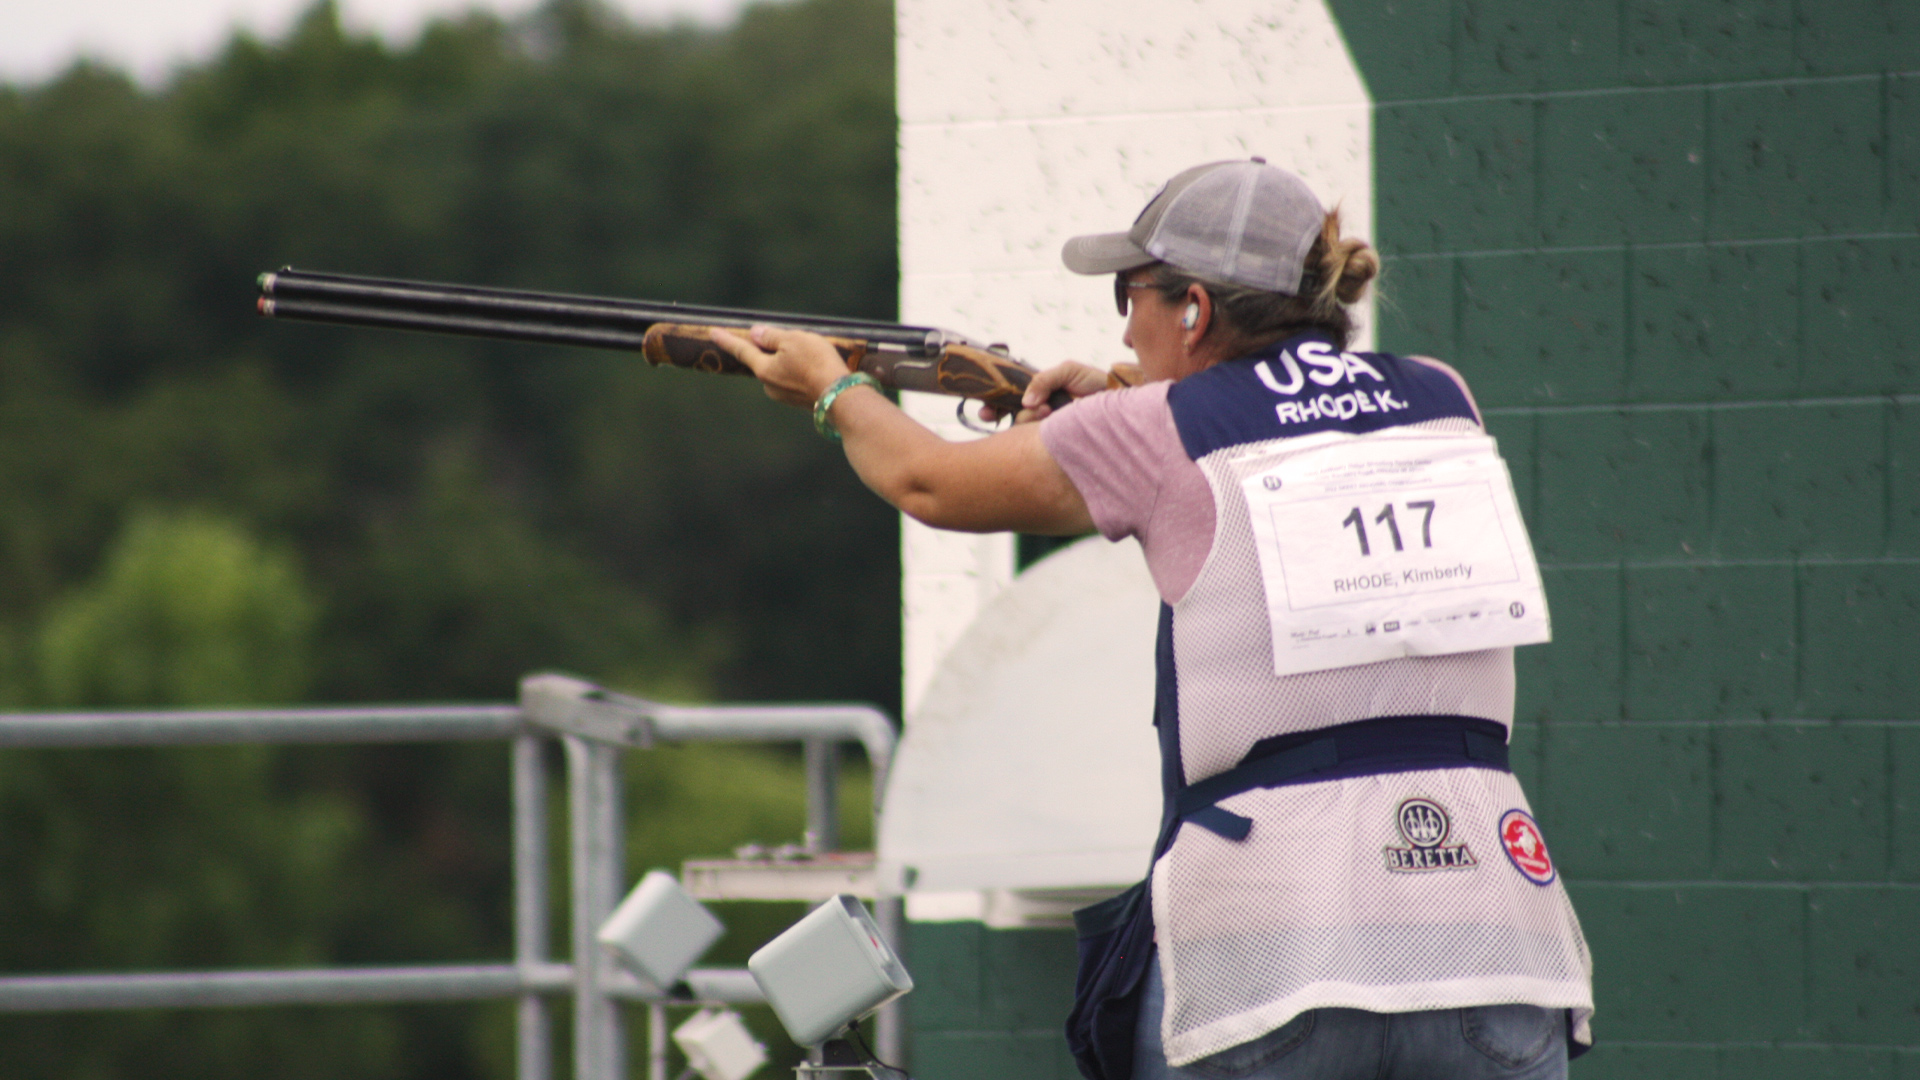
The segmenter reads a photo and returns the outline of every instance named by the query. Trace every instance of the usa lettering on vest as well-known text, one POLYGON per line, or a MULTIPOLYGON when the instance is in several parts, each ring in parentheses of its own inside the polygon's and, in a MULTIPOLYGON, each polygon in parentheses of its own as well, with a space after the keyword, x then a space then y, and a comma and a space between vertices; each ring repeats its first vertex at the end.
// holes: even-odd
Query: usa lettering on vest
MULTIPOLYGON (((1382 384, 1388 380, 1362 356, 1348 352, 1335 352, 1328 342, 1306 341, 1280 354, 1278 361, 1287 376, 1284 383, 1275 373, 1271 362, 1262 360, 1254 366, 1261 383, 1274 393, 1296 398, 1310 384, 1330 388, 1342 383, 1357 384, 1363 377, 1382 384)), ((1355 387, 1341 394, 1322 393, 1304 399, 1277 403, 1276 418, 1281 425, 1303 424, 1317 420, 1350 419, 1362 413, 1384 413, 1408 409, 1409 405, 1394 396, 1390 388, 1355 387)))
POLYGON ((1362 375, 1377 383, 1386 383, 1385 377, 1362 357, 1349 352, 1336 353, 1328 343, 1319 341, 1304 341, 1294 349, 1283 351, 1278 359, 1288 375, 1285 384, 1276 377, 1269 362, 1264 360, 1255 365, 1255 370, 1262 383, 1274 393, 1295 397, 1310 382, 1329 389, 1342 382, 1356 383, 1362 375), (1302 370, 1302 360, 1309 370, 1302 370))

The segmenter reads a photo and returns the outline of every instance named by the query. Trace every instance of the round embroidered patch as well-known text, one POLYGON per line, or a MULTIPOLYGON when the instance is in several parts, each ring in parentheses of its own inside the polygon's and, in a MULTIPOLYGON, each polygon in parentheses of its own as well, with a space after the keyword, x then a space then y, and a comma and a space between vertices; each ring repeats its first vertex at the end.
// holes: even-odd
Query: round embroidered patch
POLYGON ((1498 829, 1503 849, 1514 868, 1532 883, 1541 886, 1551 885, 1557 874, 1538 826, 1526 811, 1512 808, 1500 818, 1498 829))

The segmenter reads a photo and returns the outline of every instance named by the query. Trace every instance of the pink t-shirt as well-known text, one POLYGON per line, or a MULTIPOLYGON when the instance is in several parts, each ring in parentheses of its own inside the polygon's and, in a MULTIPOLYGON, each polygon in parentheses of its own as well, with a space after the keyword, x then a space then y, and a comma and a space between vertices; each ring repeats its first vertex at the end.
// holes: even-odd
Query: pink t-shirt
POLYGON ((1166 398, 1172 382, 1162 381, 1135 388, 1099 393, 1079 400, 1041 422, 1042 441, 1084 499, 1097 529, 1110 540, 1139 537, 1159 593, 1167 603, 1178 603, 1196 579, 1210 551, 1215 529, 1215 511, 1210 488, 1200 468, 1185 454, 1166 398))

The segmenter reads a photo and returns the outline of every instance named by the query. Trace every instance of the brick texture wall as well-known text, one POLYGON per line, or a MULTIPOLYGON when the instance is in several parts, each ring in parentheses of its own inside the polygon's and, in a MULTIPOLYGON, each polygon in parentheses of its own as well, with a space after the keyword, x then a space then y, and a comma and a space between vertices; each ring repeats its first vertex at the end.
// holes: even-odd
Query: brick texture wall
POLYGON ((1070 931, 1037 929, 991 930, 977 922, 909 923, 908 962, 917 986, 905 1000, 912 1037, 912 1072, 922 1080, 1078 1080, 1080 1075, 1066 1047, 1062 1026, 1072 999, 1076 945, 1070 931))
POLYGON ((1378 245, 1388 255, 1382 345, 1451 358, 1472 382, 1511 463, 1547 578, 1556 642, 1521 652, 1521 771, 1596 952, 1599 1049, 1574 1067, 1578 1078, 1920 1077, 1920 40, 1920 3, 1852 0, 1630 0, 1614 3, 1332 1, 1374 95, 1378 245))

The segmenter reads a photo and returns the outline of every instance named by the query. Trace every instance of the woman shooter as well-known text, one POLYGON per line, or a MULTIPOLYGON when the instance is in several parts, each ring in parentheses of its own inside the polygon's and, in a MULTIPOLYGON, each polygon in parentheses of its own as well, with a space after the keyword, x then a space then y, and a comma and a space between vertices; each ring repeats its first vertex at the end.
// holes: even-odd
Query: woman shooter
POLYGON ((1590 961, 1576 918, 1506 757, 1514 706, 1513 645, 1546 640, 1545 600, 1503 468, 1464 380, 1438 360, 1349 350, 1352 314, 1380 265, 1294 175, 1257 159, 1203 164, 1170 179, 1127 232, 1074 238, 1062 254, 1075 273, 1109 275, 1145 384, 1108 392, 1105 372, 1069 362, 1038 374, 1011 429, 974 442, 948 443, 905 415, 819 336, 763 327, 715 338, 752 368, 774 399, 811 409, 866 484, 902 512, 936 528, 1138 538, 1162 599, 1156 707, 1167 809, 1149 880, 1082 918, 1081 982, 1068 1035, 1084 1071, 1096 1080, 1336 1077, 1558 1078, 1590 1039, 1590 961), (1078 401, 1056 412, 1043 403, 1062 388, 1078 401))

